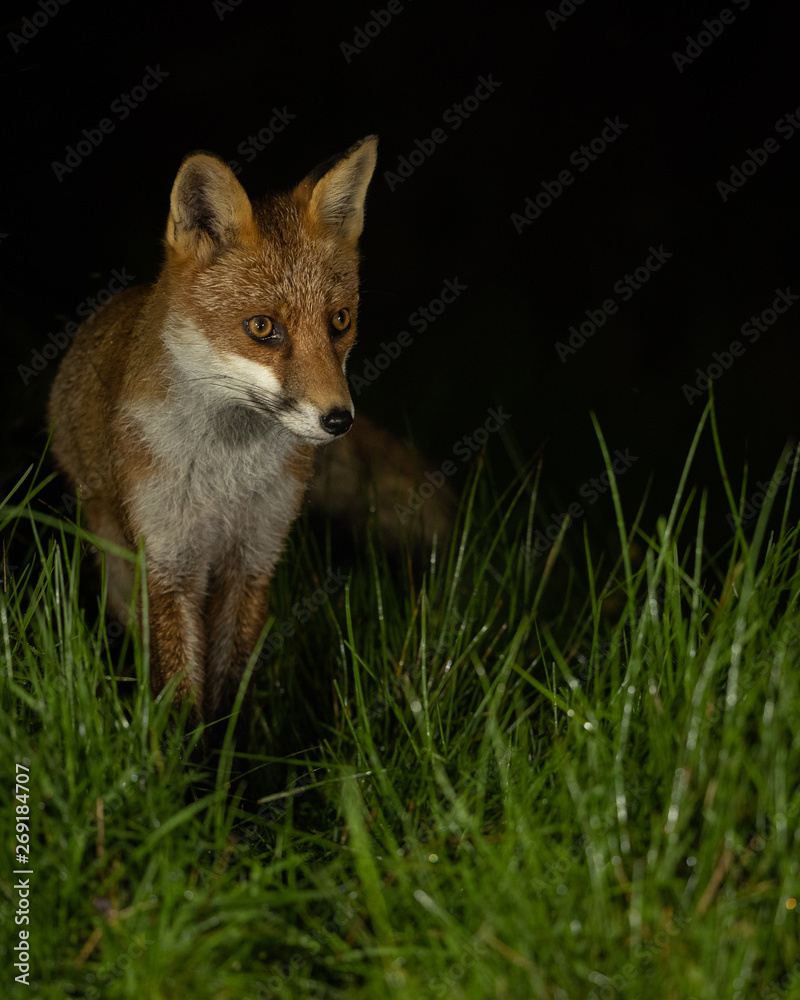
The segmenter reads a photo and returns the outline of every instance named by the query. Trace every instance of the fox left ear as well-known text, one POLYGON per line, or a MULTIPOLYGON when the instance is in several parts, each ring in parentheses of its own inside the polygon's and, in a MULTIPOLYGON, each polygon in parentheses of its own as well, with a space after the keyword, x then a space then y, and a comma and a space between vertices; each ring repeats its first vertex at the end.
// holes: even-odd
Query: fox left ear
POLYGON ((253 225, 252 206, 244 190, 226 163, 213 154, 198 152, 185 157, 175 179, 170 200, 170 213, 166 233, 166 245, 182 256, 194 256, 205 262, 212 260, 214 255, 253 225))
POLYGON ((308 213, 326 229, 347 242, 356 243, 362 232, 366 192, 376 164, 378 136, 371 135, 362 139, 344 152, 320 164, 302 183, 299 187, 310 193, 308 213))

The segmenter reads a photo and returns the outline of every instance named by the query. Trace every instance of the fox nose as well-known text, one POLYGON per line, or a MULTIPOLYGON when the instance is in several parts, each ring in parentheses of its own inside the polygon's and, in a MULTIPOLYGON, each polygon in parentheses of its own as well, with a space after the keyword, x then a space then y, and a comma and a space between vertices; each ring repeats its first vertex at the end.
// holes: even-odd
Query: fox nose
POLYGON ((324 430, 335 437, 345 433, 351 426, 353 422, 353 418, 350 412, 344 409, 337 409, 325 414, 320 417, 320 422, 324 430))

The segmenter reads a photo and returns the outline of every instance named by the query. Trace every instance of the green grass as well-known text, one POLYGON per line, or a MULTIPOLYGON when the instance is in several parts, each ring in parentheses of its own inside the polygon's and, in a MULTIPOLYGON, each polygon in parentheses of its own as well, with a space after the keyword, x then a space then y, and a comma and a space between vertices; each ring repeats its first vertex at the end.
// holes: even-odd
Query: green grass
MULTIPOLYGON (((707 409, 671 506, 647 533, 644 514, 627 525, 623 518, 624 479, 612 489, 619 536, 616 551, 599 552, 584 522, 540 557, 531 543, 542 503, 538 474, 500 491, 480 461, 471 472, 451 541, 424 560, 387 555, 370 534, 341 586, 282 647, 255 668, 259 707, 247 738, 206 759, 195 734, 147 689, 147 642, 130 629, 114 643, 106 637, 86 534, 40 504, 30 476, 23 499, 0 509, 0 527, 9 553, 23 552, 19 565, 7 567, 0 596, 0 754, 2 996, 62 998, 438 998, 789 998, 800 995, 797 924, 800 745, 800 540, 790 512, 795 477, 720 551, 705 546, 712 498, 737 511, 753 487, 731 491, 712 413, 707 409), (15 762, 30 766, 32 987, 14 984, 11 951, 17 939, 12 822, 15 762), (700 434, 713 436, 719 463, 717 496, 692 492, 690 462, 700 434)), ((292 608, 334 569, 331 536, 318 541, 301 523, 277 576, 272 624, 295 619, 292 608)))

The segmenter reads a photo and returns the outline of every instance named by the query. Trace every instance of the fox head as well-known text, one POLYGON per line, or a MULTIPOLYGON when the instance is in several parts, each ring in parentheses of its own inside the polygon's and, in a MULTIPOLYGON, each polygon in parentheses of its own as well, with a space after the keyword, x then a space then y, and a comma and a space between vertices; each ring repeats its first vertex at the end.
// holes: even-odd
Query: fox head
POLYGON ((320 165, 290 192, 274 194, 252 204, 236 177, 221 159, 206 153, 192 153, 182 163, 173 186, 165 238, 167 259, 158 285, 165 293, 160 301, 170 303, 164 324, 165 339, 181 382, 192 382, 206 400, 225 406, 243 406, 268 416, 305 443, 323 444, 346 432, 353 422, 353 407, 345 375, 346 358, 356 338, 358 302, 358 240, 362 230, 366 191, 376 163, 377 137, 369 135, 340 155, 320 165))

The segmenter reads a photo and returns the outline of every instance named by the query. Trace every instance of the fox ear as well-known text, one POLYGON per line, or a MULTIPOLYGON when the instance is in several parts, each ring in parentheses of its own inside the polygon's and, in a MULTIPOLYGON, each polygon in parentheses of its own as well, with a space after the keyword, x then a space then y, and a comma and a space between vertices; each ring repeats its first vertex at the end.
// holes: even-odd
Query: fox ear
POLYGON ((185 158, 178 172, 171 193, 169 218, 166 233, 167 245, 182 256, 195 256, 206 262, 253 224, 253 217, 251 204, 243 188, 230 169, 222 160, 211 154, 194 152, 185 158))
POLYGON ((299 187, 310 190, 308 213, 326 229, 345 241, 356 243, 362 231, 366 192, 376 164, 378 136, 370 135, 359 141, 343 153, 333 157, 318 166, 299 187))

